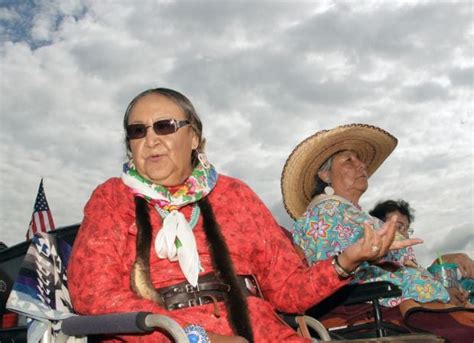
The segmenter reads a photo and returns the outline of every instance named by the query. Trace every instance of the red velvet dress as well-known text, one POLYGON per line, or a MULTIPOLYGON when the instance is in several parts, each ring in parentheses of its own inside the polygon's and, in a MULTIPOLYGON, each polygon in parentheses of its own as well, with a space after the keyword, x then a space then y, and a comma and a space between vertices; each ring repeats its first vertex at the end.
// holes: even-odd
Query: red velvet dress
MULTIPOLYGON (((249 296, 248 303, 255 342, 306 341, 278 319, 275 310, 293 313, 302 312, 331 294, 347 282, 339 279, 329 260, 320 262, 309 268, 304 266, 291 244, 264 204, 251 189, 239 180, 220 175, 217 184, 208 197, 227 244, 237 274, 253 274, 258 278, 265 299, 249 296)), ((136 225, 134 200, 130 189, 118 178, 112 178, 97 188, 85 208, 85 216, 75 242, 69 265, 68 284, 75 310, 81 314, 98 314, 133 311, 146 311, 168 315, 182 325, 201 324, 206 330, 225 335, 233 334, 228 322, 224 303, 220 302, 221 318, 215 318, 213 304, 168 311, 150 301, 138 297, 130 288, 130 271, 135 258, 136 225)), ((150 261, 150 268, 153 285, 158 288, 185 281, 177 262, 170 262, 166 259, 159 259, 152 250, 150 261)), ((200 218, 194 230, 199 256, 205 273, 213 271, 210 254, 200 218)), ((159 332, 146 335, 121 337, 127 341, 154 342, 169 342, 168 338, 159 332)), ((153 228, 153 240, 161 226, 161 218, 156 211, 150 209, 150 218, 153 228)), ((189 221, 192 206, 187 206, 181 210, 189 221)))

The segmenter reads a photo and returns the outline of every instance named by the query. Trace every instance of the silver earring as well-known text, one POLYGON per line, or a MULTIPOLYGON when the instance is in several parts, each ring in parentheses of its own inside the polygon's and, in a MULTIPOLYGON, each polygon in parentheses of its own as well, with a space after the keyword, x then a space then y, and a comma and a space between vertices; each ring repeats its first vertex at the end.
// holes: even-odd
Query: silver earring
POLYGON ((329 179, 324 181, 328 184, 324 189, 325 194, 331 196, 332 194, 333 196, 335 192, 333 188, 332 189, 330 182, 332 182, 329 179))
POLYGON ((203 152, 198 152, 197 156, 198 158, 198 159, 205 169, 210 167, 210 163, 208 162, 206 154, 203 152))
POLYGON ((325 194, 331 196, 332 194, 333 196, 335 192, 333 188, 329 185, 325 187, 324 190, 325 194))

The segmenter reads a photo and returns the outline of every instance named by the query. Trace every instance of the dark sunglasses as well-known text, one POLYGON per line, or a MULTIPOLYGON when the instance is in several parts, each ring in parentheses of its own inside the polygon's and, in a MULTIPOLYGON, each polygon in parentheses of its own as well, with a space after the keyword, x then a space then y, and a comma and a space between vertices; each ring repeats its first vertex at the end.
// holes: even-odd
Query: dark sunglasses
POLYGON ((163 119, 165 120, 159 120, 153 123, 153 126, 148 126, 144 124, 132 124, 127 126, 126 130, 128 139, 138 139, 146 137, 148 127, 152 127, 154 131, 157 135, 166 135, 171 134, 175 132, 180 128, 190 124, 190 120, 163 119))

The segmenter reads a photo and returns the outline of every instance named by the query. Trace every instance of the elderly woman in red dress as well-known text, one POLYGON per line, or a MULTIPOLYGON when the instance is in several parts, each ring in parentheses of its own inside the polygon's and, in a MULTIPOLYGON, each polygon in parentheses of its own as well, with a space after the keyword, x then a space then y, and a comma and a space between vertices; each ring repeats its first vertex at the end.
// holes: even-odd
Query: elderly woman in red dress
MULTIPOLYGON (((366 236, 336 258, 320 262, 310 268, 305 267, 292 245, 261 200, 241 181, 218 173, 203 155, 202 124, 191 103, 184 95, 169 89, 159 88, 145 91, 134 98, 125 112, 124 126, 130 159, 124 166, 121 178, 111 178, 97 188, 85 208, 84 219, 75 242, 69 265, 69 287, 75 309, 81 314, 99 314, 132 311, 147 311, 170 316, 185 328, 186 332, 201 342, 282 341, 307 341, 281 322, 275 311, 301 312, 320 301, 348 282, 350 272, 363 261, 386 253, 393 241, 396 226, 390 221, 380 233, 366 227, 366 236), (371 246, 379 247, 376 253, 371 246)), ((162 332, 156 331, 147 335, 114 337, 109 340, 168 342, 169 338, 162 332)))

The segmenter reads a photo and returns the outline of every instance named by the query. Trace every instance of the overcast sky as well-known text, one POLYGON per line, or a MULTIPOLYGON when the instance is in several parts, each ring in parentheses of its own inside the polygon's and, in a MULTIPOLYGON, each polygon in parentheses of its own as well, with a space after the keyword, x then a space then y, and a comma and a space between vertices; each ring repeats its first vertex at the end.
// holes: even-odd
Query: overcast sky
POLYGON ((1 117, 0 140, 0 239, 11 246, 24 240, 40 179, 44 178, 46 195, 57 227, 80 222, 84 205, 95 187, 110 177, 120 175, 125 156, 121 124, 126 105, 139 91, 156 87, 168 87, 181 91, 191 99, 203 119, 209 159, 220 172, 242 179, 256 191, 283 226, 290 227, 291 221, 281 205, 280 176, 286 158, 299 142, 316 131, 350 123, 367 123, 382 127, 400 139, 398 147, 371 179, 369 189, 360 201, 367 211, 379 200, 404 198, 416 209, 415 233, 426 242, 415 250, 425 266, 439 253, 461 251, 474 255, 474 130, 473 107, 474 60, 474 14, 472 1, 304 1, 196 1, 116 0, 112 1, 74 0, 2 0, 0 11, 0 101, 1 117))

